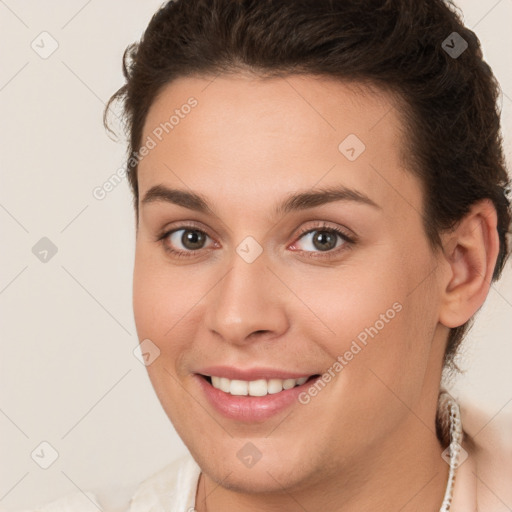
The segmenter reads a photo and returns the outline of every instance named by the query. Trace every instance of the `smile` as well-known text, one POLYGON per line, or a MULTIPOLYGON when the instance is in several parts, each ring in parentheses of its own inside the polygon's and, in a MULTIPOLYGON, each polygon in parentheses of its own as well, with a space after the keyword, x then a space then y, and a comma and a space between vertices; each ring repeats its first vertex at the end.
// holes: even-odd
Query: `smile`
POLYGON ((261 379, 249 381, 244 380, 230 379, 224 377, 214 376, 205 376, 212 386, 217 389, 234 396, 249 396, 260 397, 269 394, 276 394, 303 384, 309 380, 312 376, 306 376, 295 379, 291 378, 285 379, 261 379))
POLYGON ((283 375, 288 372, 260 371, 242 372, 234 369, 222 373, 230 373, 232 378, 210 375, 218 372, 195 373, 194 378, 200 391, 214 410, 229 419, 242 422, 256 423, 265 421, 289 408, 299 404, 298 397, 309 386, 320 378, 320 374, 307 376, 293 375, 283 375), (246 376, 253 380, 240 379, 242 373, 253 373, 246 376), (277 378, 276 373, 281 373, 283 378, 277 378))

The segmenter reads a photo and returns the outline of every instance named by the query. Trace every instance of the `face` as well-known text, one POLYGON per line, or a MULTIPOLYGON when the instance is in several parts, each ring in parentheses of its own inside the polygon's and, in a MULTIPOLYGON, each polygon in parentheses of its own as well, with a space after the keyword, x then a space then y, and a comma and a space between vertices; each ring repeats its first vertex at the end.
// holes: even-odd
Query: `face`
POLYGON ((177 431, 205 473, 225 487, 250 492, 268 492, 318 485, 349 467, 367 465, 398 448, 406 435, 415 437, 433 417, 446 331, 438 322, 439 292, 435 254, 431 251, 422 225, 422 187, 400 159, 404 145, 401 120, 392 98, 381 92, 308 75, 266 80, 237 75, 213 78, 182 78, 166 86, 149 110, 142 139, 148 149, 139 163, 139 211, 134 278, 134 311, 139 340, 148 339, 158 356, 146 367, 158 398, 177 431))

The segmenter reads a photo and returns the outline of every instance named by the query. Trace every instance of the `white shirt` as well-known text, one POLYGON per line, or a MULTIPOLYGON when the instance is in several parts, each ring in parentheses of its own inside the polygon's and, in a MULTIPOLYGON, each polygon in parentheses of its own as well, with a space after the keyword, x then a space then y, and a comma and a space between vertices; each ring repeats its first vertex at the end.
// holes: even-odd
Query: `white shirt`
POLYGON ((177 459, 152 475, 137 486, 134 494, 130 497, 127 493, 129 488, 125 488, 100 492, 74 492, 42 506, 31 509, 22 510, 18 512, 97 512, 101 510, 105 512, 194 512, 196 490, 201 470, 191 455, 188 454, 177 459))

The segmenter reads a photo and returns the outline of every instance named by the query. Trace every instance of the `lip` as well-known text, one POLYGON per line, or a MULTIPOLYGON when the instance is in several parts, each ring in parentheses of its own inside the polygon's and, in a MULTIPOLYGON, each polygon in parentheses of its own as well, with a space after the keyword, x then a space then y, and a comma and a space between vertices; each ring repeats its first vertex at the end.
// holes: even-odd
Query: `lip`
MULTIPOLYGON (((202 375, 196 374, 193 376, 201 391, 214 409, 223 416, 229 419, 247 423, 253 423, 262 422, 274 416, 295 405, 299 405, 298 400, 299 395, 312 385, 321 375, 311 379, 299 386, 273 394, 269 394, 260 397, 244 396, 234 396, 219 389, 214 388, 202 375)), ((217 373, 213 372, 213 375, 223 376, 217 373)), ((291 376, 287 378, 299 378, 291 376)), ((251 376, 251 380, 255 380, 251 376)))
POLYGON ((210 376, 215 376, 227 378, 231 380, 242 380, 251 381, 261 379, 297 379, 303 377, 309 377, 321 373, 317 371, 305 372, 302 373, 290 372, 278 369, 274 369, 266 367, 259 367, 247 369, 242 369, 230 366, 210 366, 195 371, 195 373, 210 376))

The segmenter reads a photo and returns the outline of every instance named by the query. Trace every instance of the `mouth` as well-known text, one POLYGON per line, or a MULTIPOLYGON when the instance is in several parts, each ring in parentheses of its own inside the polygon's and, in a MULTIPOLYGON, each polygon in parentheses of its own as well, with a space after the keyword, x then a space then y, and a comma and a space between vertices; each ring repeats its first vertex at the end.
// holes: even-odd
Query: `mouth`
MULTIPOLYGON (((216 375, 211 372, 213 375, 195 373, 195 379, 200 391, 213 409, 226 418, 239 422, 250 423, 261 423, 289 409, 297 406, 304 410, 299 401, 301 395, 321 376, 317 374, 300 376, 296 374, 292 377, 287 375, 280 375, 287 378, 274 378, 267 373, 266 378, 260 375, 249 376, 254 380, 232 379, 222 376, 216 375)), ((233 377, 241 377, 240 372, 231 372, 233 377)))
POLYGON ((276 415, 283 413, 290 408, 300 407, 300 415, 305 411, 300 397, 321 377, 321 373, 313 373, 294 371, 262 366, 249 368, 244 368, 240 365, 233 366, 219 365, 197 369, 193 374, 193 380, 197 384, 199 392, 216 412, 228 419, 248 423, 261 423, 276 415))
POLYGON ((205 375, 197 374, 212 387, 225 393, 232 396, 261 397, 268 395, 275 395, 294 388, 305 385, 318 378, 321 374, 316 374, 297 378, 277 379, 279 378, 265 379, 249 380, 230 379, 223 377, 212 375, 205 375))

